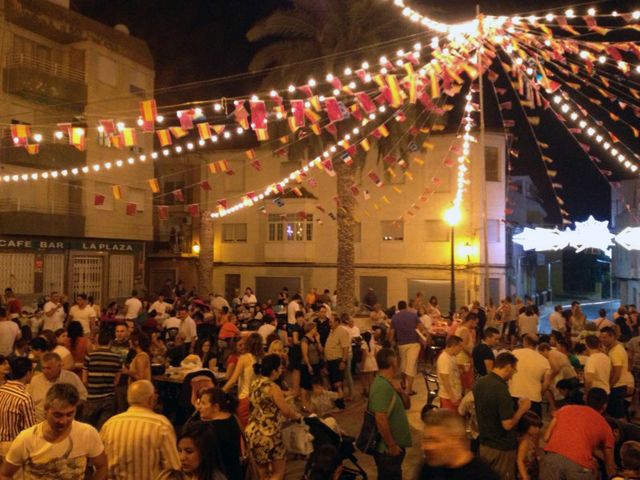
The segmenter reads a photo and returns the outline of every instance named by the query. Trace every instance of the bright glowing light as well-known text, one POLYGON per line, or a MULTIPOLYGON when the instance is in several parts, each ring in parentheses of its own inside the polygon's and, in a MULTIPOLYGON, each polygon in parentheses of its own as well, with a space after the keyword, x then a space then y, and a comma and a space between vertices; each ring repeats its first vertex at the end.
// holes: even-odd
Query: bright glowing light
POLYGON ((462 213, 459 207, 453 206, 444 211, 443 215, 443 219, 449 226, 454 227, 459 224, 462 218, 462 213))

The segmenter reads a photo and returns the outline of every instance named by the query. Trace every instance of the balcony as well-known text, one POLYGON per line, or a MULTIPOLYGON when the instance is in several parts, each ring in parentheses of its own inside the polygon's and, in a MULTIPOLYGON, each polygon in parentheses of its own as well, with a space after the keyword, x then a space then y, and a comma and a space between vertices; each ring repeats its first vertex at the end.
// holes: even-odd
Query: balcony
POLYGON ((4 91, 9 94, 17 95, 32 101, 48 105, 60 106, 76 112, 82 112, 87 102, 87 87, 85 83, 85 75, 84 71, 72 68, 50 61, 18 53, 10 53, 6 56, 3 80, 4 91))
POLYGON ((79 237, 84 236, 85 222, 81 206, 77 204, 58 204, 52 201, 45 205, 35 198, 30 200, 11 198, 0 199, 0 234, 60 236, 79 237))
POLYGON ((10 138, 5 138, 0 144, 0 163, 8 165, 13 165, 38 169, 45 169, 49 170, 62 169, 69 169, 75 167, 83 167, 86 163, 86 152, 80 151, 72 146, 67 144, 58 144, 48 143, 41 145, 40 152, 36 155, 30 155, 25 148, 12 146, 10 138))

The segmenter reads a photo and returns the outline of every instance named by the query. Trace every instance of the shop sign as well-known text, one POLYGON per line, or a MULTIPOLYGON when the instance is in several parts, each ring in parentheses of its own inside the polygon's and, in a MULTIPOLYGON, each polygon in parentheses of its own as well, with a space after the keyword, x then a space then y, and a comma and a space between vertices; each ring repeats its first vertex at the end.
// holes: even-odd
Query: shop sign
POLYGON ((0 236, 0 249, 28 251, 47 251, 78 250, 100 252, 114 252, 131 253, 142 250, 142 242, 133 242, 106 240, 82 239, 57 239, 35 238, 7 237, 0 236))

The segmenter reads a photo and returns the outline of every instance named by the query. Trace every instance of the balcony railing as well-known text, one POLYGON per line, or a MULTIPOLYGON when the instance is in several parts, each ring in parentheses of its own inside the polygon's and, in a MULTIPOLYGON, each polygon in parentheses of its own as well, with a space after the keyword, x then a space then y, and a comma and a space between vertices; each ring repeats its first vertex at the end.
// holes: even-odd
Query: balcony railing
POLYGON ((78 83, 85 83, 85 71, 73 68, 43 59, 15 52, 10 52, 6 58, 6 68, 22 67, 30 68, 56 77, 61 78, 78 83))
POLYGON ((0 213, 7 213, 25 212, 34 213, 64 215, 83 215, 82 205, 51 201, 47 202, 46 204, 38 203, 33 199, 9 198, 4 198, 0 200, 0 213))

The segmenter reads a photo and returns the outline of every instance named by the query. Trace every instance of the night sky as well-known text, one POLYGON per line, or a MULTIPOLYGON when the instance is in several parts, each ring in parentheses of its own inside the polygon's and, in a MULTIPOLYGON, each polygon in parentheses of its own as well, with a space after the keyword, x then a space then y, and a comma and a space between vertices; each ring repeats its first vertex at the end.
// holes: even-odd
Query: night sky
MULTIPOLYGON (((249 43, 244 35, 256 22, 277 8, 288 6, 289 2, 282 0, 189 0, 184 2, 171 0, 71 0, 72 9, 108 25, 126 24, 133 35, 147 41, 156 61, 156 97, 161 104, 250 93, 257 85, 256 77, 217 82, 190 84, 247 72, 247 68, 252 56, 262 45, 249 43)), ((540 130, 540 140, 551 145, 550 155, 556 162, 557 180, 564 185, 565 208, 570 214, 572 220, 581 221, 591 214, 600 219, 608 219, 610 214, 610 188, 577 145, 550 116, 542 115, 544 129, 540 130)), ((514 132, 519 138, 520 157, 513 164, 514 174, 530 174, 541 193, 552 224, 558 221, 558 208, 550 193, 550 187, 539 158, 532 154, 534 144, 527 128, 519 127, 514 132)), ((417 0, 408 3, 424 13, 444 21, 461 21, 474 17, 476 1, 460 0, 417 0)), ((552 8, 564 9, 577 3, 565 1, 535 0, 487 0, 479 2, 482 11, 491 14, 529 14, 534 5, 537 12, 545 13, 552 8)), ((584 13, 591 4, 604 13, 616 9, 621 12, 630 11, 639 4, 629 1, 597 1, 575 9, 584 13)), ((614 171, 613 181, 619 179, 620 168, 605 161, 602 167, 614 171)), ((640 147, 638 143, 624 137, 632 147, 640 147)), ((495 116, 495 107, 487 114, 495 116)), ((515 119, 525 120, 520 113, 515 119)), ((633 118, 636 126, 640 127, 638 120, 633 118)), ((514 108, 514 115, 518 115, 518 109, 514 108)))

